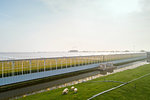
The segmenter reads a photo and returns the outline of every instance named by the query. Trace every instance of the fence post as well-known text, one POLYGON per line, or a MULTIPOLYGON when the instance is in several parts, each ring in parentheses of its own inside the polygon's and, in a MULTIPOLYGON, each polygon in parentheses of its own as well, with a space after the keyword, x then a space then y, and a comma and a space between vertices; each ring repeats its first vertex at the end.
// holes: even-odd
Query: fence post
POLYGON ((85 59, 85 65, 87 65, 88 60, 86 56, 85 59))
POLYGON ((74 66, 76 66, 76 56, 74 59, 74 66))
POLYGON ((72 62, 70 57, 70 67, 72 67, 72 63, 71 65, 72 62))
POLYGON ((22 76, 23 74, 23 60, 22 62, 22 76))
POLYGON ((90 56, 90 62, 92 65, 92 56, 90 56))
POLYGON ((4 67, 3 69, 4 65, 2 61, 2 79, 4 76, 4 67))
POLYGON ((89 59, 87 55, 87 66, 89 63, 89 59))
POLYGON ((66 59, 66 69, 67 67, 67 57, 66 59))
POLYGON ((96 56, 96 63, 98 63, 98 56, 96 56))
POLYGON ((29 60, 30 66, 30 75, 31 73, 31 69, 32 65, 31 64, 31 60, 29 60))
POLYGON ((51 59, 50 61, 50 70, 52 70, 52 65, 51 67, 52 63, 51 65, 51 59))
POLYGON ((57 59, 55 59, 56 63, 56 71, 57 69, 57 59))
POLYGON ((78 67, 80 64, 80 57, 77 58, 79 58, 78 61, 78 67))
POLYGON ((84 60, 82 56, 81 58, 82 62, 82 66, 83 66, 83 62, 84 60))
POLYGON ((39 59, 37 62, 37 72, 39 72, 39 59))
POLYGON ((62 68, 62 59, 60 59, 61 61, 61 70, 62 68))
POLYGON ((98 63, 98 56, 96 54, 95 58, 96 56, 96 63, 98 63))
POLYGON ((105 60, 105 56, 103 54, 103 61, 102 59, 103 63, 105 60))
POLYGON ((14 61, 12 61, 12 76, 14 76, 14 61))
POLYGON ((92 63, 93 65, 95 61, 94 60, 94 56, 92 56, 92 61, 93 59, 92 63))
POLYGON ((85 60, 84 64, 85 62, 85 65, 87 65, 87 61, 88 63, 87 58, 86 56, 84 62, 85 60))
POLYGON ((88 58, 88 64, 90 64, 90 55, 88 58))
POLYGON ((45 58, 44 60, 44 73, 45 71, 45 58))

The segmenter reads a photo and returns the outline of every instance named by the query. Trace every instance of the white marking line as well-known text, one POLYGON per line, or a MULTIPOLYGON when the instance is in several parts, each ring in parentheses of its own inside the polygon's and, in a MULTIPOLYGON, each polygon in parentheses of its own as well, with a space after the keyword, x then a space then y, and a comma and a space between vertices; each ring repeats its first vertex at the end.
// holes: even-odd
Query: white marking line
POLYGON ((142 76, 139 77, 127 82, 128 83, 124 83, 118 86, 112 88, 99 93, 93 96, 86 100, 90 100, 96 97, 105 93, 113 90, 125 85, 132 82, 147 76, 150 75, 150 73, 149 73, 147 74, 146 74, 142 76))
POLYGON ((118 86, 112 88, 99 93, 95 95, 88 99, 86 100, 90 100, 100 95, 113 90, 122 86, 128 83, 123 83, 125 84, 122 84, 118 86))

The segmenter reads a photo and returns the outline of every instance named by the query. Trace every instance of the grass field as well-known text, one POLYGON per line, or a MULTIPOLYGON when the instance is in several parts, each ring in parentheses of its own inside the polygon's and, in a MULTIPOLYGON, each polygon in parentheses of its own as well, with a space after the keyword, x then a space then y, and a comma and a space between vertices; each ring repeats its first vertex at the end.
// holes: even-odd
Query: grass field
POLYGON ((144 54, 116 54, 118 55, 113 55, 97 56, 80 57, 65 58, 49 59, 40 59, 26 60, 10 61, 6 61, 0 62, 0 77, 4 77, 16 75, 32 73, 37 72, 49 70, 53 70, 63 68, 77 66, 81 65, 85 65, 95 63, 101 62, 114 60, 121 59, 136 57, 143 55, 144 54))
MULTIPOLYGON (((85 83, 81 83, 74 86, 78 88, 79 92, 75 94, 72 92, 70 92, 66 95, 62 95, 62 90, 65 88, 62 88, 41 93, 18 99, 21 100, 85 100, 98 93, 116 86, 120 85, 120 83, 102 82, 91 82, 94 81, 103 81, 104 79, 107 80, 112 80, 126 82, 139 77, 148 73, 150 73, 150 64, 146 65, 144 65, 140 67, 133 69, 128 70, 121 72, 120 72, 106 76, 101 77, 90 81, 85 83)), ((150 84, 150 76, 148 76, 141 79, 135 81, 124 86, 120 88, 107 93, 97 97, 92 100, 143 100, 150 100, 150 84)), ((68 88, 70 88, 69 86, 68 88)))

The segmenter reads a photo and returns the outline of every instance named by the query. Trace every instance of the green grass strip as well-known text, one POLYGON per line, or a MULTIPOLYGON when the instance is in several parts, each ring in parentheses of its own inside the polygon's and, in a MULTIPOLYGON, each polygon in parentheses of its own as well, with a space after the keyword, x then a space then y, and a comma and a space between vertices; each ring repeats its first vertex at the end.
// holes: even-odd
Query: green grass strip
MULTIPOLYGON (((85 83, 81 83, 76 85, 73 85, 78 88, 78 93, 74 94, 73 92, 69 91, 70 92, 66 95, 62 95, 62 92, 64 88, 57 89, 41 93, 25 97, 26 98, 21 98, 18 100, 86 100, 92 96, 99 93, 100 92, 107 90, 116 86, 120 85, 122 83, 106 82, 90 82, 92 83, 86 82, 85 83)), ((150 82, 150 76, 137 80, 132 83, 128 85, 126 85, 119 89, 115 90, 103 95, 99 96, 96 98, 93 99, 96 100, 141 100, 141 99, 145 100, 149 100, 150 82), (135 85, 136 83, 136 87, 135 89, 135 85)), ((134 79, 144 75, 148 73, 150 73, 150 64, 148 64, 134 69, 130 69, 122 72, 120 72, 106 76, 104 76, 90 81, 98 81, 111 80, 115 80, 123 82, 127 82, 134 79)), ((68 88, 70 89, 70 85, 68 88)))

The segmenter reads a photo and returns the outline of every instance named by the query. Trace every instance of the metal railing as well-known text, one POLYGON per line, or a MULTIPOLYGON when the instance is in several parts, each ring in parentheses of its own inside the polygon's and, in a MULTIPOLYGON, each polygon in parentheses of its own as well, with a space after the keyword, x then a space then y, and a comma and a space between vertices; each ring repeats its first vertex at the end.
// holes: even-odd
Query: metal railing
POLYGON ((73 67, 86 65, 99 63, 104 62, 118 60, 122 59, 133 58, 143 56, 145 56, 145 53, 134 53, 132 54, 122 54, 104 55, 99 55, 83 56, 65 57, 47 58, 29 59, 12 60, 8 60, 0 61, 0 78, 14 76, 28 74, 40 72, 43 72, 53 70, 57 70, 67 68, 73 67))

